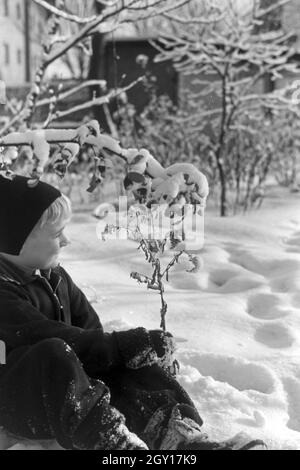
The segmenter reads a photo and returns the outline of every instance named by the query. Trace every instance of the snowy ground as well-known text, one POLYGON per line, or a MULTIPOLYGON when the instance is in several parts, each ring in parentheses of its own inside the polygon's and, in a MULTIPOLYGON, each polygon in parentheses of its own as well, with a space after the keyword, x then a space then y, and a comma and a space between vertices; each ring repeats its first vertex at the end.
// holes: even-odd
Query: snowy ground
MULTIPOLYGON (((263 438, 271 449, 300 449, 300 195, 275 190, 273 195, 261 210, 245 216, 221 219, 208 210, 205 221, 205 247, 202 253, 203 267, 199 273, 186 273, 187 263, 175 268, 166 291, 166 297, 169 307, 167 326, 177 339, 178 346, 177 357, 181 365, 180 381, 192 396, 205 422, 204 429, 215 439, 222 440, 244 430, 254 438, 263 438)), ((73 244, 63 254, 62 263, 90 298, 108 330, 143 326, 151 329, 159 327, 159 296, 139 285, 128 276, 133 270, 146 274, 147 270, 142 253, 137 251, 137 245, 130 241, 104 243, 96 238, 96 221, 88 214, 75 214, 68 231, 73 244)), ((25 444, 17 444, 13 449, 27 448, 25 444)))

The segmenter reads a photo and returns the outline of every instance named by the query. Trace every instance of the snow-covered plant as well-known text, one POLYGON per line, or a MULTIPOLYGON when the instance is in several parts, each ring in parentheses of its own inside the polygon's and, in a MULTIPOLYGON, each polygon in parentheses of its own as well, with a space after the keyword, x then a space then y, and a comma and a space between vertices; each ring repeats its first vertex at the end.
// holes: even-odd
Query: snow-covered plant
POLYGON ((300 118, 296 118, 293 113, 286 111, 284 112, 279 112, 273 117, 272 126, 273 129, 272 136, 274 148, 276 149, 272 163, 272 169, 279 184, 286 187, 290 187, 294 190, 299 190, 300 176, 300 118))
POLYGON ((133 239, 139 243, 138 250, 142 251, 145 257, 146 262, 151 265, 152 272, 149 276, 138 272, 131 272, 131 278, 135 280, 140 284, 145 284, 148 289, 159 293, 161 303, 160 312, 160 327, 166 332, 166 317, 168 310, 168 305, 165 296, 165 283, 169 281, 170 272, 175 265, 178 264, 183 256, 186 256, 192 268, 186 272, 193 273, 198 272, 201 267, 199 257, 195 254, 190 253, 186 250, 180 250, 176 252, 177 248, 182 240, 175 238, 175 227, 170 224, 170 230, 160 239, 155 236, 155 215, 154 211, 149 212, 146 206, 132 206, 130 209, 130 216, 133 221, 132 225, 130 221, 126 227, 107 224, 102 234, 103 241, 107 239, 107 234, 111 235, 125 229, 129 238, 133 239), (148 226, 147 235, 142 227, 145 223, 148 226), (166 263, 167 255, 170 260, 166 263))
MULTIPOLYGON (((300 70, 293 61, 295 52, 292 41, 294 37, 294 31, 284 31, 277 23, 275 29, 268 28, 265 20, 287 1, 268 2, 252 1, 248 8, 241 9, 235 1, 215 2, 203 0, 190 2, 180 13, 167 13, 163 16, 169 21, 170 26, 160 31, 160 40, 153 43, 159 51, 157 61, 172 60, 176 68, 181 73, 184 89, 189 89, 189 115, 179 121, 185 126, 189 126, 196 133, 206 133, 208 137, 207 148, 212 156, 217 172, 220 188, 220 211, 222 216, 228 215, 228 189, 233 166, 231 150, 232 138, 252 131, 251 127, 246 129, 243 125, 243 120, 248 120, 249 125, 254 122, 253 115, 259 110, 265 112, 267 116, 275 110, 288 110, 299 114, 298 104, 293 101, 290 86, 276 90, 268 90, 264 88, 265 78, 269 77, 271 84, 284 77, 285 72, 292 75, 300 70)), ((263 121, 260 127, 263 133, 263 121)))
POLYGON ((274 130, 271 118, 266 116, 263 110, 258 110, 250 117, 247 115, 241 117, 239 129, 232 133, 228 143, 228 147, 230 154, 231 169, 229 167, 227 172, 228 196, 228 208, 234 212, 238 212, 242 208, 245 212, 250 208, 259 208, 264 201, 266 194, 266 183, 272 169, 272 164, 276 156, 276 149, 273 136, 274 130), (264 123, 263 131, 261 124, 262 120, 264 123))
POLYGON ((267 183, 270 178, 276 179, 279 184, 297 190, 300 166, 300 119, 292 112, 283 110, 275 111, 268 115, 262 110, 258 110, 250 117, 246 115, 240 118, 241 127, 232 133, 229 144, 231 159, 231 170, 228 174, 227 179, 229 191, 228 204, 236 213, 242 207, 245 211, 251 207, 260 207, 267 194, 267 183))
POLYGON ((148 289, 159 292, 161 303, 160 313, 161 317, 160 327, 166 332, 166 317, 168 309, 168 305, 165 299, 164 292, 165 294, 165 282, 168 282, 171 269, 177 264, 179 263, 180 259, 183 255, 186 255, 193 266, 189 272, 195 272, 199 269, 198 258, 184 251, 181 251, 173 255, 167 266, 163 266, 162 260, 167 243, 170 242, 172 247, 172 240, 171 236, 162 240, 153 240, 145 239, 140 233, 140 242, 139 249, 143 251, 146 260, 152 267, 152 275, 148 276, 135 272, 131 272, 131 277, 141 284, 146 284, 147 288, 148 289))
MULTIPOLYGON (((164 297, 164 280, 168 281, 171 268, 178 262, 181 257, 185 252, 193 266, 190 272, 194 272, 199 269, 200 262, 197 256, 190 253, 185 249, 180 249, 180 244, 185 242, 185 235, 183 227, 186 206, 193 207, 198 216, 203 216, 204 209, 209 192, 208 182, 205 176, 193 164, 178 163, 164 169, 146 149, 130 149, 124 152, 127 159, 127 175, 124 182, 126 189, 133 194, 135 200, 140 204, 136 209, 134 205, 131 211, 134 222, 134 230, 128 226, 124 229, 134 231, 134 239, 139 242, 139 247, 143 252, 147 261, 152 267, 152 273, 150 277, 140 273, 132 273, 131 277, 135 279, 140 283, 146 284, 148 289, 158 291, 161 299, 161 327, 166 330, 166 322, 167 304, 164 297), (169 230, 162 237, 157 234, 156 228, 161 229, 161 208, 163 208, 164 214, 169 220, 169 230), (181 251, 172 255, 171 261, 163 269, 163 259, 166 248, 177 249, 181 251), (147 226, 147 233, 140 228, 144 222, 147 226), (158 209, 156 214, 154 208, 158 209)), ((119 230, 125 227, 107 225, 103 235, 112 231, 119 230)))

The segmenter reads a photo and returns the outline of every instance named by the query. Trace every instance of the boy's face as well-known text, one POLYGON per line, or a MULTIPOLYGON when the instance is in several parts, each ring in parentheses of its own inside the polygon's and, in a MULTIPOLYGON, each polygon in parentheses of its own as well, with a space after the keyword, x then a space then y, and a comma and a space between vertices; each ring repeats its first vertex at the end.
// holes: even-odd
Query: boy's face
POLYGON ((28 266, 34 269, 45 269, 55 268, 58 264, 58 259, 61 249, 69 244, 69 241, 63 232, 68 221, 65 220, 55 225, 46 224, 41 228, 34 229, 25 242, 20 254, 20 259, 24 265, 28 266))

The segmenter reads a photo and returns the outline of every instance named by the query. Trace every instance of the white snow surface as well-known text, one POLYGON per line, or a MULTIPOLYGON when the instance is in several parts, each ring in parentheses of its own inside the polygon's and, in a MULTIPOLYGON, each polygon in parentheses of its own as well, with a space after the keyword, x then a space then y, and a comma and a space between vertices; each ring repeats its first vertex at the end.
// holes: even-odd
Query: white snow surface
MULTIPOLYGON (((271 449, 300 449, 300 195, 275 189, 262 208, 249 214, 222 219, 209 209, 205 217, 205 245, 201 253, 203 268, 197 273, 187 273, 188 264, 177 265, 170 275, 170 281, 166 288, 166 299, 168 303, 167 327, 177 340, 176 357, 181 365, 179 380, 191 395, 204 421, 203 429, 212 439, 223 440, 243 431, 253 438, 263 439, 271 449)), ((134 241, 104 242, 96 237, 97 221, 88 214, 75 214, 67 232, 73 244, 64 251, 61 262, 91 301, 107 331, 127 329, 142 326, 149 329, 158 329, 160 321, 160 302, 159 295, 130 279, 130 272, 150 273, 141 251, 137 251, 137 245, 134 241)), ((53 443, 11 442, 3 433, 2 448, 23 449, 50 449, 58 447, 53 443)))

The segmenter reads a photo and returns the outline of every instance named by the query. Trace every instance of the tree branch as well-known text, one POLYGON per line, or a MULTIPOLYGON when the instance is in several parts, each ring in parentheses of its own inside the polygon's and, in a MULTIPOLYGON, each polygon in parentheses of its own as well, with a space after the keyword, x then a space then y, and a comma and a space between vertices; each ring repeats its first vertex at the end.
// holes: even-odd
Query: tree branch
POLYGON ((127 86, 123 88, 113 90, 106 95, 101 97, 95 98, 89 101, 73 107, 64 111, 57 111, 53 116, 50 122, 57 120, 55 119, 60 119, 75 113, 83 110, 88 109, 94 106, 101 106, 108 103, 119 96, 123 93, 128 91, 138 84, 144 80, 144 77, 141 77, 136 80, 127 86))
POLYGON ((292 1, 290 0, 280 0, 275 4, 270 6, 270 7, 263 9, 258 9, 258 10, 255 15, 255 18, 258 19, 262 18, 267 15, 276 10, 286 5, 292 1))
POLYGON ((79 92, 80 91, 85 88, 91 87, 98 86, 103 89, 106 87, 106 81, 102 80, 89 80, 65 92, 60 93, 58 99, 57 97, 47 98, 44 99, 37 102, 36 106, 37 108, 51 104, 51 102, 60 102, 79 92))
POLYGON ((44 8, 51 13, 62 19, 79 24, 85 24, 93 22, 97 18, 95 15, 91 17, 86 18, 82 18, 76 15, 73 15, 57 8, 44 0, 33 0, 35 3, 44 8))

